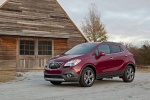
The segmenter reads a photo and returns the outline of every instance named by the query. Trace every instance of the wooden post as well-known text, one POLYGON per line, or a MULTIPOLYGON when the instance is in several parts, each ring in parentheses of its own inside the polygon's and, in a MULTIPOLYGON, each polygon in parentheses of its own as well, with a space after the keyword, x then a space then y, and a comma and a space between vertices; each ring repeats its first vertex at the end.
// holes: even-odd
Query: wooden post
POLYGON ((39 63, 38 54, 38 38, 35 38, 34 43, 35 41, 35 50, 34 48, 35 54, 34 53, 35 56, 35 60, 33 68, 34 67, 39 67, 39 63))
POLYGON ((17 36, 16 41, 16 67, 17 69, 20 68, 19 59, 19 38, 17 36))

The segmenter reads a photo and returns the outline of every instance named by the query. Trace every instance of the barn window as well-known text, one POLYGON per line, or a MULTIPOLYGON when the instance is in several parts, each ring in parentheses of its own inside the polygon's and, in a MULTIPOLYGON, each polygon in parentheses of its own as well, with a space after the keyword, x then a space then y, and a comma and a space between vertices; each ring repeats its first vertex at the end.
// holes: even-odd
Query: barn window
POLYGON ((35 44, 33 40, 20 40, 20 55, 34 55, 34 48, 35 44))
POLYGON ((50 41, 38 41, 38 55, 52 55, 52 42, 50 41))

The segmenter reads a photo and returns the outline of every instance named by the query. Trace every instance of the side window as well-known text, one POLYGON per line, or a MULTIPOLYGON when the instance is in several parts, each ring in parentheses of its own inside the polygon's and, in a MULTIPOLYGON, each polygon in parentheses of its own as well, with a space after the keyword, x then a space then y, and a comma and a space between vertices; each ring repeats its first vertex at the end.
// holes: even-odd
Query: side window
POLYGON ((120 47, 121 52, 125 51, 120 47))
POLYGON ((100 51, 102 51, 106 53, 106 54, 110 54, 110 50, 109 45, 100 45, 98 48, 100 53, 100 51))
POLYGON ((111 52, 114 53, 118 53, 123 51, 123 49, 118 45, 111 45, 111 52))

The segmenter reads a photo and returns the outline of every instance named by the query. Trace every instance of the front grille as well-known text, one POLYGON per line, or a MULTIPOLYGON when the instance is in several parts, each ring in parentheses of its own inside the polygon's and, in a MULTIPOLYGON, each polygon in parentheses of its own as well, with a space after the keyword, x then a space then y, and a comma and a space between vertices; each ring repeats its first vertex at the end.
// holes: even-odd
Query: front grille
POLYGON ((58 75, 46 75, 43 77, 50 78, 62 78, 62 76, 58 75))
POLYGON ((50 62, 49 64, 49 68, 52 69, 58 69, 62 67, 63 63, 61 62, 50 62))

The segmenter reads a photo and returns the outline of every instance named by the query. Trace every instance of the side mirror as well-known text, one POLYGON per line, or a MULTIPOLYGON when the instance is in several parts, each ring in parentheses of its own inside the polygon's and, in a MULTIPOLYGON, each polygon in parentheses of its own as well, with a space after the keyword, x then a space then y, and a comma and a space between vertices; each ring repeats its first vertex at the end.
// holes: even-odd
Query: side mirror
POLYGON ((99 53, 99 57, 107 55, 105 53, 105 52, 100 51, 99 53))

